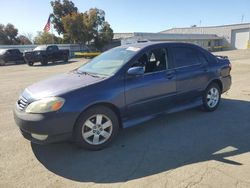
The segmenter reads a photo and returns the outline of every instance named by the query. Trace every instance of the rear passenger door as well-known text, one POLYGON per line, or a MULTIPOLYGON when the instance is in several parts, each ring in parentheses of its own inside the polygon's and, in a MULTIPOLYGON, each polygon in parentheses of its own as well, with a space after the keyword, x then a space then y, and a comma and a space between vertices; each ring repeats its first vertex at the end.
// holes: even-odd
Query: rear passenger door
POLYGON ((179 45, 181 46, 175 46, 171 48, 171 51, 173 55, 176 73, 176 78, 177 93, 177 98, 178 102, 189 101, 198 97, 202 94, 204 87, 208 81, 208 63, 203 55, 198 49, 194 48, 191 46, 185 46, 179 45))
POLYGON ((12 61, 12 59, 11 50, 7 50, 4 55, 5 62, 6 61, 12 61))
POLYGON ((15 51, 17 50, 10 49, 12 50, 8 50, 8 61, 12 61, 12 62, 16 61, 16 52, 15 51))
POLYGON ((12 53, 13 57, 13 61, 17 61, 16 62, 21 60, 21 52, 18 50, 13 50, 12 53))

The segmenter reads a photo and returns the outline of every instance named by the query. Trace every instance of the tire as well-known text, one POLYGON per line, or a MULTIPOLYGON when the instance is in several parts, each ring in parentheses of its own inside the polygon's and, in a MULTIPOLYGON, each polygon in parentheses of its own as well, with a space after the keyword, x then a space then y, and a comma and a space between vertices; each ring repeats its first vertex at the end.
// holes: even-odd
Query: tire
POLYGON ((5 66, 6 64, 6 63, 2 58, 0 61, 0 66, 5 66))
POLYGON ((214 83, 213 83, 209 85, 205 91, 203 97, 203 106, 204 110, 210 112, 215 111, 218 107, 220 103, 221 95, 221 90, 218 84, 214 83))
POLYGON ((35 63, 30 61, 26 63, 30 66, 33 66, 34 64, 35 63))
POLYGON ((95 106, 82 113, 82 114, 77 121, 74 130, 74 138, 76 142, 77 145, 85 149, 92 150, 100 150, 106 147, 116 136, 118 132, 119 128, 119 121, 117 116, 115 112, 109 108, 104 106, 95 106))
POLYGON ((68 56, 64 56, 63 61, 66 63, 68 63, 68 56))
POLYGON ((43 58, 41 62, 41 66, 42 65, 44 66, 48 64, 48 60, 45 58, 43 58))

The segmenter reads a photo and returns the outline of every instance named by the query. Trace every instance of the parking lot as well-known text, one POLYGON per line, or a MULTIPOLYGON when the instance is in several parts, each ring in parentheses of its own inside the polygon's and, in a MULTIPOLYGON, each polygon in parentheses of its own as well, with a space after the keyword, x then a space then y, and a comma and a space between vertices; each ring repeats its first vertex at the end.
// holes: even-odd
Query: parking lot
POLYGON ((74 69, 87 60, 83 59, 74 59, 67 63, 59 63, 42 66, 13 65, 0 67, 0 129, 0 187, 4 188, 13 187, 102 187, 209 187, 250 187, 250 50, 220 52, 216 54, 229 56, 233 66, 232 70, 233 84, 231 90, 223 95, 220 107, 214 113, 208 113, 195 109, 177 113, 156 119, 135 127, 127 129, 121 132, 116 140, 105 150, 93 152, 80 149, 69 143, 62 143, 43 146, 31 143, 23 138, 13 120, 12 109, 21 91, 30 84, 58 73, 62 73, 74 69))

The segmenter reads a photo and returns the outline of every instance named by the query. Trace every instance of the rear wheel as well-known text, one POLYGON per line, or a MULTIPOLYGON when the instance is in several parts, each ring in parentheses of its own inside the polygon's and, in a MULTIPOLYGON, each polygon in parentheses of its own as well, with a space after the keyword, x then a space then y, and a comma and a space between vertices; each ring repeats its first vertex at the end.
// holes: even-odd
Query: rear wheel
POLYGON ((118 117, 116 115, 111 109, 104 106, 98 106, 91 108, 84 112, 83 113, 77 122, 76 125, 74 132, 76 142, 80 147, 91 150, 98 150, 102 149, 110 143, 117 134, 118 133, 119 125, 118 117))
POLYGON ((203 106, 205 110, 210 112, 216 110, 218 107, 220 102, 221 96, 221 90, 217 83, 213 83, 209 85, 206 90, 203 96, 203 106))
POLYGON ((3 66, 4 66, 6 62, 2 59, 0 59, 0 65, 3 66))
POLYGON ((63 60, 66 64, 68 61, 68 56, 65 55, 63 59, 63 60))
POLYGON ((34 64, 35 63, 30 61, 26 63, 30 66, 33 66, 34 64))
POLYGON ((48 60, 45 58, 43 58, 41 62, 42 65, 44 66, 48 64, 48 60))

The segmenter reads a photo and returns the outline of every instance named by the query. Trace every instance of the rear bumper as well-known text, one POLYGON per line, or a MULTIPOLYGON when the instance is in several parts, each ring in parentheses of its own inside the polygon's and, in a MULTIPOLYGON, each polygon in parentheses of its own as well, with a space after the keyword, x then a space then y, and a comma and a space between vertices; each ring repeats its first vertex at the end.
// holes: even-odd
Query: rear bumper
POLYGON ((61 141, 68 140, 71 138, 75 121, 76 120, 76 116, 75 114, 58 112, 53 113, 41 114, 29 114, 19 110, 15 108, 14 111, 14 118, 16 123, 20 129, 23 136, 27 139, 35 143, 44 144, 57 142, 61 141), (37 139, 35 135, 46 136, 46 139, 37 139))
POLYGON ((223 93, 229 90, 231 86, 232 82, 232 79, 230 74, 229 76, 221 78, 222 84, 223 84, 223 88, 222 93, 223 93))

